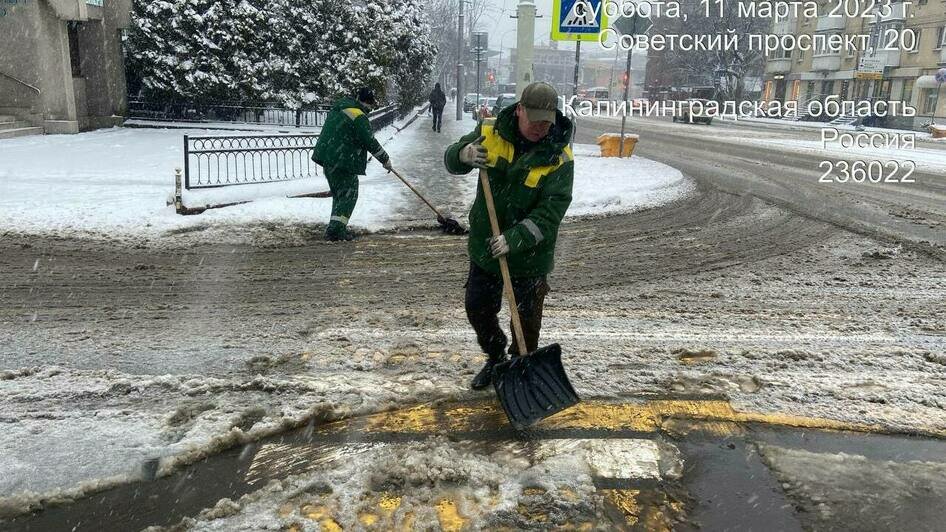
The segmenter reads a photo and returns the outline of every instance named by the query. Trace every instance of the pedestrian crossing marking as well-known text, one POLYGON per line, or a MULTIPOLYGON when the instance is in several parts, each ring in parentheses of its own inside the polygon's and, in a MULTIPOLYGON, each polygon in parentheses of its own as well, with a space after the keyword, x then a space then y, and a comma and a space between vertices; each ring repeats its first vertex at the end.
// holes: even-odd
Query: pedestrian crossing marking
MULTIPOLYGON (((593 8, 588 0, 577 0, 573 5, 565 20, 562 24, 563 27, 570 27, 593 28, 598 27, 597 16, 597 11, 593 8)), ((597 8, 600 9, 601 5, 600 3, 597 8)))

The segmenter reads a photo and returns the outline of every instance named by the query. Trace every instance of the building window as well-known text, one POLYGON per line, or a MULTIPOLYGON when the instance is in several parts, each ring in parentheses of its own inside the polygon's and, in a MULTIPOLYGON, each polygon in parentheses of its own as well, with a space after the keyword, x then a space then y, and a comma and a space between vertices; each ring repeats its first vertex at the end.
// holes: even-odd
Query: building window
POLYGON ((920 48, 920 43, 922 39, 922 35, 923 29, 921 28, 914 28, 915 36, 916 37, 913 43, 913 47, 906 49, 907 52, 912 53, 917 53, 920 48))
POLYGON ((914 79, 909 79, 904 81, 900 100, 908 104, 912 104, 912 96, 914 84, 914 79))
POLYGON ((791 60, 792 50, 782 47, 780 47, 771 53, 770 60, 791 60))
MULTIPOLYGON (((818 41, 818 46, 815 47, 813 54, 815 57, 820 56, 840 56, 840 51, 832 50, 828 43, 829 38, 826 38, 825 41, 818 41)), ((836 33, 832 34, 824 34, 831 39, 837 39, 841 38, 842 34, 840 33, 836 33), (830 37, 835 34, 838 37, 830 37)))
POLYGON ((79 23, 72 21, 67 22, 69 48, 71 68, 73 77, 82 77, 81 66, 81 61, 79 43, 79 23))
POLYGON ((939 50, 946 46, 946 26, 938 28, 938 35, 935 44, 935 49, 939 50))
POLYGON ((923 104, 921 113, 926 114, 930 114, 934 112, 936 104, 937 96, 937 89, 924 89, 921 99, 922 104, 923 104))

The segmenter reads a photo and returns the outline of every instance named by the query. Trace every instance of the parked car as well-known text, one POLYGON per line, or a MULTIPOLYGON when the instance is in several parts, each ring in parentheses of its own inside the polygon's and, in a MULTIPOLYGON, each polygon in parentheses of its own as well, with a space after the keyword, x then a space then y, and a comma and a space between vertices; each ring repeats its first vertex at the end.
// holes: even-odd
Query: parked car
POLYGON ((463 110, 465 112, 473 112, 476 107, 477 101, 477 93, 469 93, 464 97, 463 110))
POLYGON ((599 102, 604 102, 609 100, 609 90, 604 87, 592 87, 581 92, 579 99, 579 101, 588 101, 595 105, 599 102))
POLYGON ((498 116, 499 112, 503 109, 518 102, 518 99, 515 93, 504 93, 499 95, 496 99, 496 101, 491 110, 492 116, 498 116))

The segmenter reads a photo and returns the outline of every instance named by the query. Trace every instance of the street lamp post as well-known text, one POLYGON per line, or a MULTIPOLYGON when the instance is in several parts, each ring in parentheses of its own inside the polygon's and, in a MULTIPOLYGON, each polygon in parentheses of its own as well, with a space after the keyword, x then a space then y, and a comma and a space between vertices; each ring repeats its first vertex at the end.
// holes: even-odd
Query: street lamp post
POLYGON ((474 107, 474 117, 479 116, 480 85, 481 79, 480 65, 487 50, 487 33, 478 31, 472 34, 472 38, 475 42, 473 49, 476 65, 476 101, 474 107))
POLYGON ((459 0, 458 31, 458 39, 456 72, 457 78, 456 116, 457 122, 463 119, 463 102, 464 98, 463 83, 463 66, 462 62, 463 56, 464 34, 464 5, 467 0, 459 0))

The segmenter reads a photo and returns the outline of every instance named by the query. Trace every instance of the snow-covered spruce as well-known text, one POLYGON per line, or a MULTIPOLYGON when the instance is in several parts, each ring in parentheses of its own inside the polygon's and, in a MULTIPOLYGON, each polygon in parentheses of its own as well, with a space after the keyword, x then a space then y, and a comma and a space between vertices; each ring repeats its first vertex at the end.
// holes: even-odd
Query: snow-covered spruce
POLYGON ((328 101, 365 84, 386 91, 391 100, 408 107, 423 98, 436 51, 430 40, 430 25, 417 0, 403 0, 395 6, 381 2, 348 3, 325 0, 244 0, 230 3, 213 0, 168 0, 151 2, 135 1, 132 26, 128 41, 128 68, 132 91, 139 87, 145 97, 169 101, 274 101, 291 108, 328 101))

